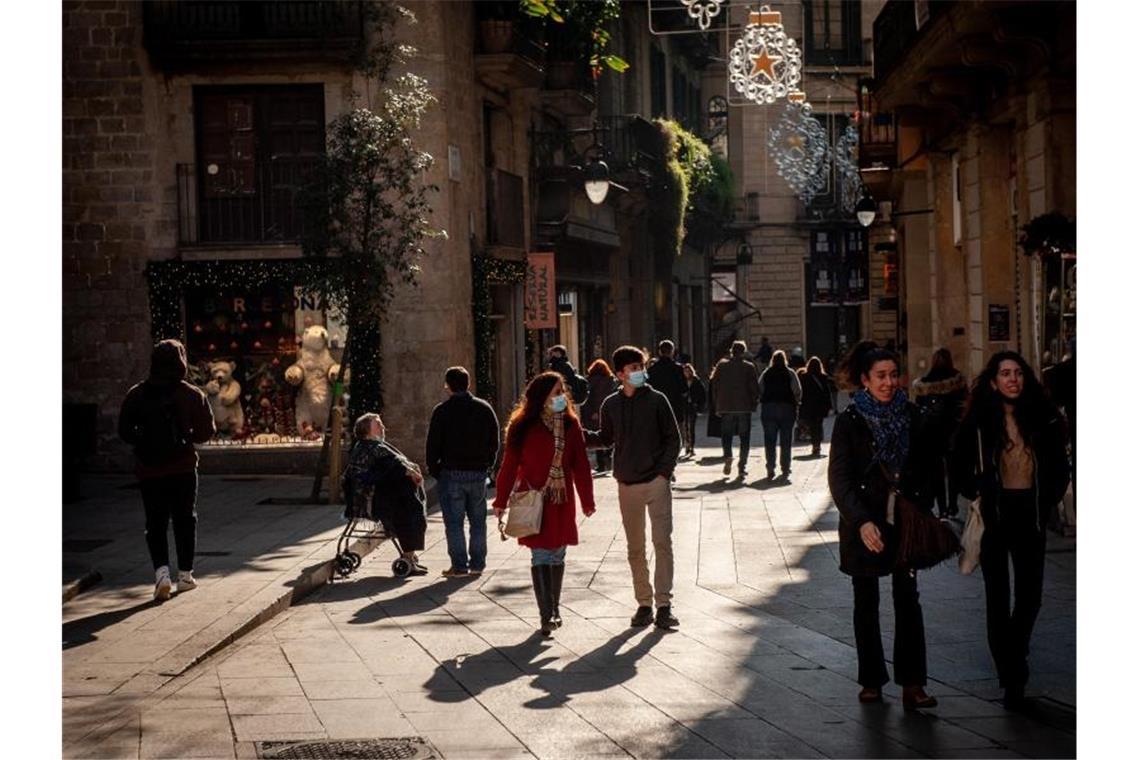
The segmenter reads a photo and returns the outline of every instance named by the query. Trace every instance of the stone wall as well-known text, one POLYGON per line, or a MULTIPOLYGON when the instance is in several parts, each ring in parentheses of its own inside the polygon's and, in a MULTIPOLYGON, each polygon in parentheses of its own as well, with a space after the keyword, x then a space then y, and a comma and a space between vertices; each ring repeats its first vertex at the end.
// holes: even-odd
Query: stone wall
POLYGON ((156 142, 145 99, 144 58, 141 51, 141 4, 134 2, 67 2, 63 3, 63 229, 63 402, 97 404, 97 466, 123 466, 125 450, 114 443, 118 407, 129 384, 144 376, 149 366, 150 343, 148 302, 142 272, 150 251, 149 240, 159 228, 163 198, 155 191, 156 142))

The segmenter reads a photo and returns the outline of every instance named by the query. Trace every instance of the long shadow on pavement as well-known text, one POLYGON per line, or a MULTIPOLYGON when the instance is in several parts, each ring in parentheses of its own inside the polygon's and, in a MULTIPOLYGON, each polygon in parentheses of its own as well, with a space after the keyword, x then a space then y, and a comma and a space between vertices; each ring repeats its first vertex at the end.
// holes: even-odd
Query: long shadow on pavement
POLYGON ((546 656, 553 641, 545 639, 537 632, 517 644, 491 647, 480 653, 442 661, 425 684, 431 700, 439 702, 460 702, 477 696, 484 691, 514 681, 521 673, 534 676, 529 685, 546 693, 525 703, 523 707, 542 710, 555 709, 569 702, 573 695, 607 690, 623 684, 637 674, 636 664, 667 634, 655 629, 646 634, 636 645, 619 654, 619 650, 642 631, 628 630, 616 635, 600 646, 580 656, 575 662, 575 670, 569 673, 545 667, 558 660, 557 656, 546 656), (463 693, 453 689, 457 682, 464 688, 463 693))
POLYGON ((63 649, 68 649, 92 642, 98 639, 97 633, 104 629, 130 617, 138 612, 158 606, 161 602, 154 600, 149 600, 130 607, 113 610, 66 622, 63 626, 63 649))
POLYGON ((349 624, 359 625, 372 623, 382 619, 429 613, 444 606, 451 594, 464 588, 476 580, 476 575, 452 579, 442 578, 426 586, 413 585, 416 579, 406 579, 377 577, 362 579, 354 584, 344 584, 325 593, 317 604, 371 596, 405 586, 409 587, 407 594, 396 599, 385 599, 366 606, 354 612, 349 624))

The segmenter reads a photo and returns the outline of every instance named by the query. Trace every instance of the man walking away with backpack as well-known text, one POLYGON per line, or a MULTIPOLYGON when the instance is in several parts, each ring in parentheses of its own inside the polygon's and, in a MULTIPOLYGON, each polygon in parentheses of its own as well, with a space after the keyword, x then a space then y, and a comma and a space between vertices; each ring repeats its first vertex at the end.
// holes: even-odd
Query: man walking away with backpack
POLYGON ((205 393, 186 381, 187 363, 185 349, 180 341, 168 339, 154 346, 149 377, 129 390, 120 409, 118 428, 119 437, 134 448, 146 520, 146 539, 156 578, 154 598, 163 602, 173 593, 168 554, 167 527, 172 521, 178 565, 177 591, 186 591, 197 586, 193 574, 197 516, 195 511, 198 479, 198 456, 193 444, 207 442, 215 433, 214 420, 205 393))
POLYGON ((427 470, 437 479, 439 496, 451 566, 442 572, 442 576, 450 578, 481 574, 485 568, 487 551, 486 538, 487 493, 486 488, 488 472, 494 466, 499 447, 500 431, 498 420, 490 404, 469 393, 469 374, 465 368, 457 366, 448 369, 445 374, 445 386, 450 398, 433 408, 426 443, 427 470), (465 539, 463 529, 465 518, 469 526, 470 544, 465 539))
POLYGON ((732 462, 732 443, 734 435, 738 435, 740 439, 738 475, 742 480, 745 475, 750 446, 752 414, 759 400, 759 374, 755 365, 744 358, 746 343, 738 340, 731 345, 731 358, 726 358, 717 363, 710 379, 710 385, 714 408, 721 417, 721 436, 724 462, 723 471, 726 476, 731 474, 732 462))

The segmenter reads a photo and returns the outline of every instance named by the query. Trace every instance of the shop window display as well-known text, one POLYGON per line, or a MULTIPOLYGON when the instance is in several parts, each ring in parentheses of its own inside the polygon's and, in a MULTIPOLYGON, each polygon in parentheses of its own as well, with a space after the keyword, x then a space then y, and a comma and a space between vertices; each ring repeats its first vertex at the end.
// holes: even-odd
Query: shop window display
POLYGON ((185 335, 191 367, 190 380, 206 391, 218 430, 213 444, 267 444, 319 442, 326 422, 333 384, 344 345, 344 327, 322 305, 290 284, 275 282, 248 288, 187 287, 184 292, 185 335))

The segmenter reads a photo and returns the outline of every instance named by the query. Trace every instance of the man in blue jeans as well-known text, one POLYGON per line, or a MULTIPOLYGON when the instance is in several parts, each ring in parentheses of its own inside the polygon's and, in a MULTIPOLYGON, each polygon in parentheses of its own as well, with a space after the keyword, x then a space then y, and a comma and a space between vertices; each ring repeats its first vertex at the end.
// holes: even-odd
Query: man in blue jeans
POLYGON ((486 524, 487 502, 486 484, 489 470, 494 466, 499 447, 500 430, 497 418, 490 404, 473 396, 469 391, 469 375, 464 367, 450 367, 445 374, 445 387, 451 397, 434 408, 427 437, 426 460, 429 471, 437 480, 451 566, 441 574, 447 578, 481 574, 486 564, 486 524), (465 540, 463 528, 465 517, 469 525, 470 543, 465 540))
POLYGON ((735 341, 730 348, 731 358, 722 359, 715 367, 710 380, 711 392, 715 411, 721 418, 721 431, 724 460, 723 472, 726 476, 732 473, 732 442, 735 434, 741 439, 738 466, 738 476, 741 480, 746 475, 753 412, 759 399, 758 371, 755 365, 744 358, 746 344, 742 341, 735 341))

